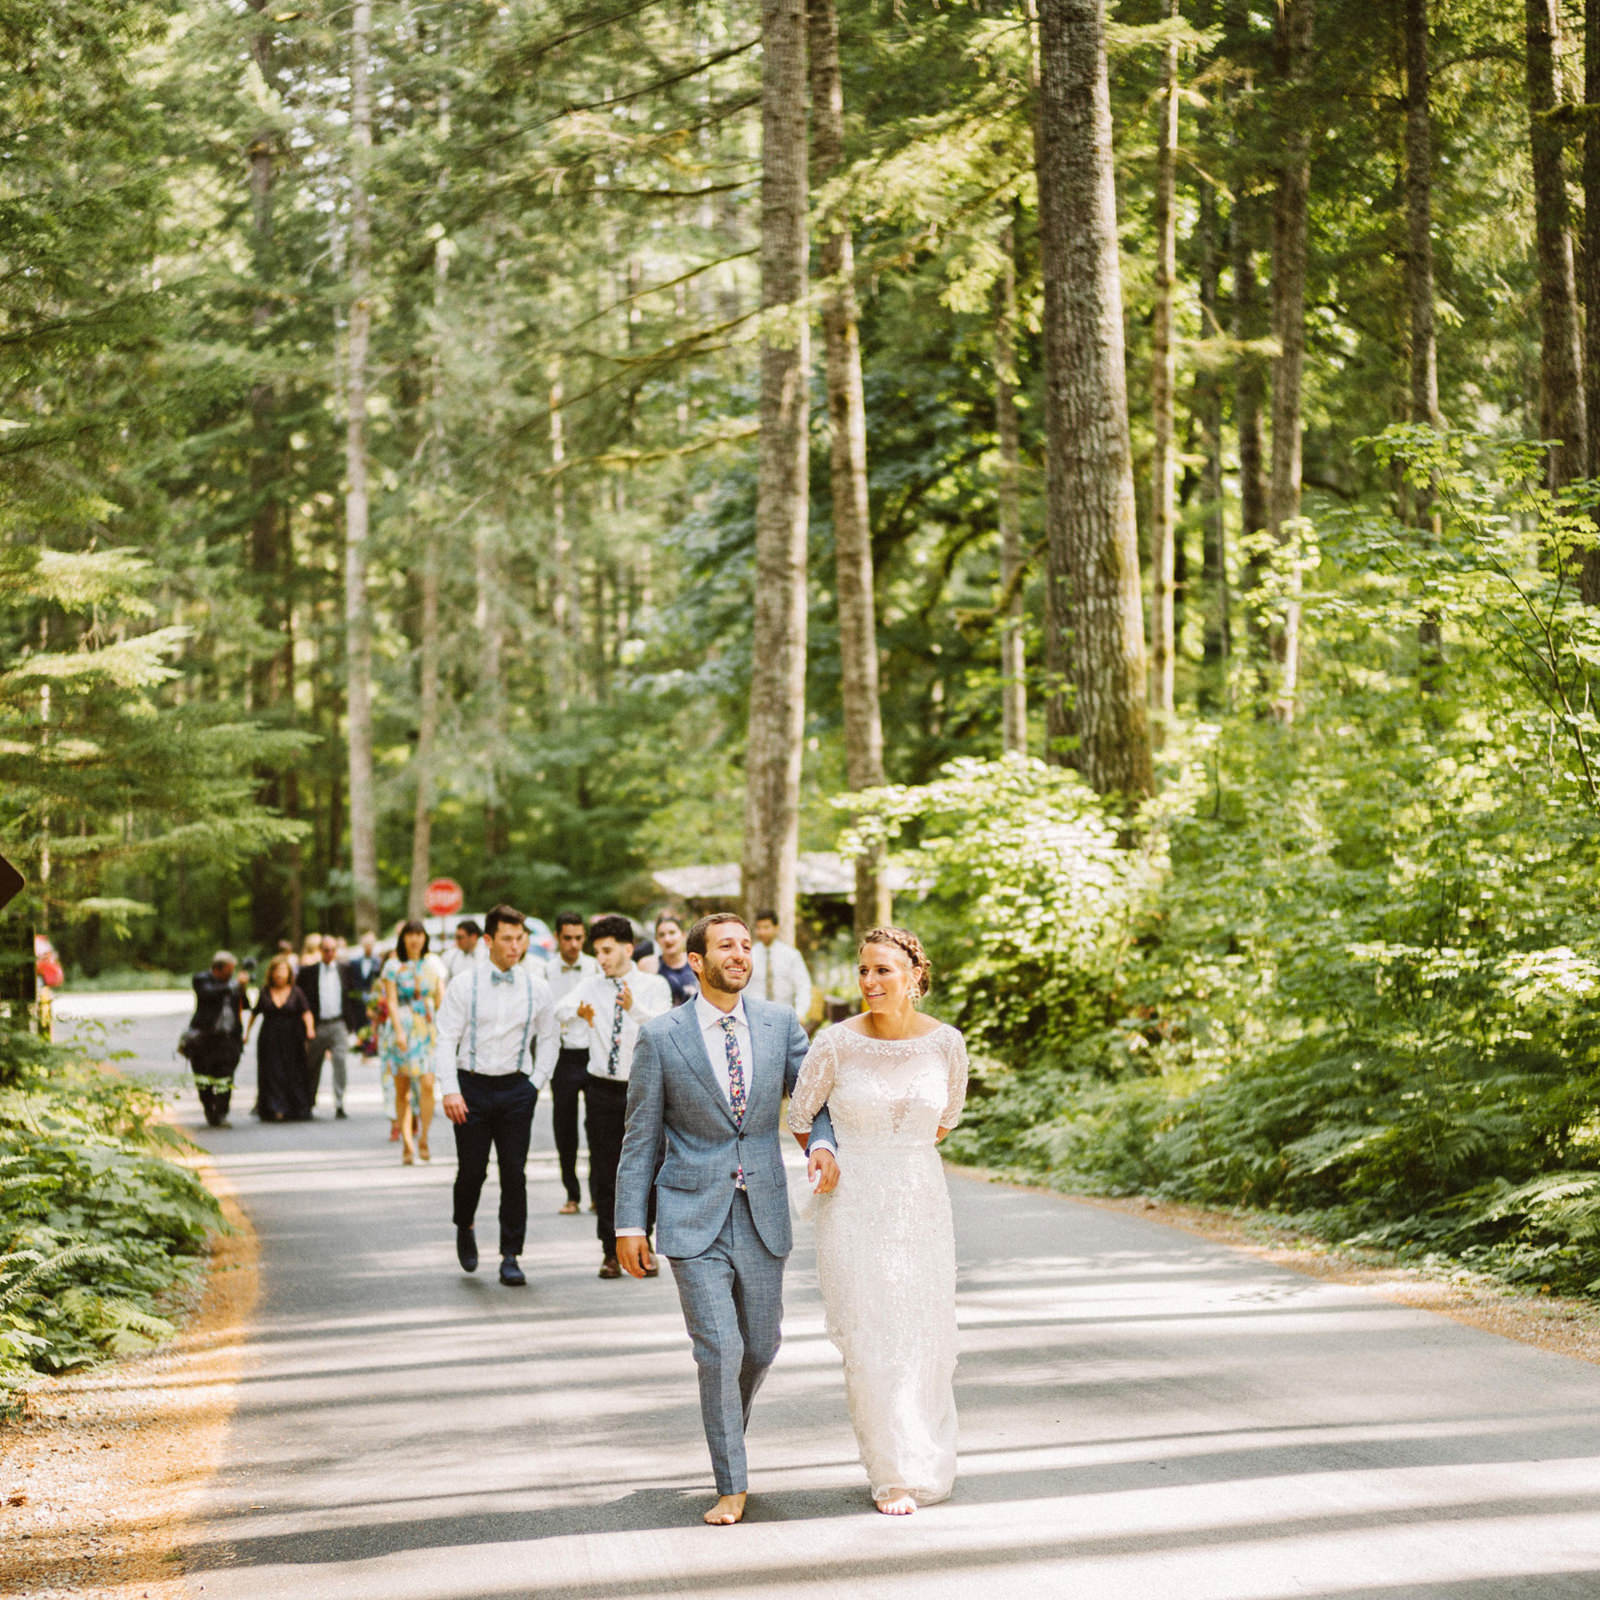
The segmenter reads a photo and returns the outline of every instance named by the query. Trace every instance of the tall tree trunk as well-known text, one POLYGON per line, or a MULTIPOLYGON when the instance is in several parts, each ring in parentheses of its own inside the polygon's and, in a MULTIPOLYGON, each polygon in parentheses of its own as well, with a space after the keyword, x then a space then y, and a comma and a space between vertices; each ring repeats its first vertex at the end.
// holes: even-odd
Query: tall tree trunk
POLYGON ((483 805, 484 852, 491 861, 499 854, 504 832, 499 781, 504 722, 504 701, 502 682, 504 636, 499 585, 502 580, 495 542, 507 511, 503 496, 492 503, 476 521, 474 532, 474 625, 478 638, 477 680, 481 691, 485 786, 483 805))
MULTIPOLYGON (((1583 295, 1585 315, 1584 373, 1586 418, 1596 418, 1594 427, 1586 428, 1586 476, 1600 479, 1600 118, 1591 110, 1585 124, 1582 173, 1584 201, 1583 295)), ((1589 108, 1600 104, 1600 0, 1585 0, 1584 100, 1589 108)), ((1581 597, 1587 605, 1600 605, 1600 538, 1585 554, 1581 583, 1581 597)))
MULTIPOLYGON (((1259 658, 1267 649, 1265 622, 1258 597, 1265 577, 1257 539, 1267 528, 1267 490, 1261 416, 1266 399, 1265 368, 1253 349, 1242 349, 1236 364, 1234 407, 1239 463, 1241 543, 1246 553, 1244 586, 1254 599, 1247 609, 1247 627, 1259 658)), ((1234 288, 1232 325, 1234 338, 1243 348, 1262 338, 1267 333, 1255 267, 1257 205, 1242 191, 1235 200, 1229 223, 1234 288)))
MULTIPOLYGON (((1428 0, 1406 0, 1404 21, 1407 107, 1405 142, 1406 166, 1407 243, 1406 275, 1410 345, 1410 421, 1434 427, 1440 426, 1434 310, 1434 280, 1431 238, 1432 160, 1428 0)), ((1418 622, 1419 681, 1424 691, 1436 687, 1441 661, 1441 627, 1437 610, 1427 608, 1418 622)), ((1411 508, 1413 523, 1425 543, 1433 537, 1431 495, 1424 488, 1413 493, 1411 508)))
POLYGON ((347 367, 345 623, 346 627, 348 776, 354 920, 358 928, 376 927, 378 917, 375 799, 373 773, 371 618, 367 591, 369 514, 366 426, 371 305, 368 176, 372 140, 369 71, 371 0, 353 0, 351 18, 351 213, 349 259, 350 305, 347 367))
MULTIPOLYGON (((252 519, 249 540, 249 563, 258 624, 279 638, 278 646, 251 661, 250 702, 255 713, 270 712, 292 698, 293 659, 288 588, 293 566, 287 559, 288 509, 279 486, 284 469, 276 428, 277 395, 273 382, 265 378, 252 385, 250 399, 252 519)), ((276 178, 277 132, 266 120, 251 136, 247 153, 251 214, 251 252, 256 300, 251 325, 259 338, 271 320, 270 302, 274 277, 274 191, 276 178)), ((287 932, 288 917, 283 870, 276 850, 257 856, 251 863, 250 934, 257 945, 270 947, 287 932)), ((266 85, 273 83, 272 32, 260 26, 250 36, 250 53, 266 85)), ((273 766, 256 768, 259 800, 281 810, 284 797, 283 778, 273 766)), ((265 10, 266 0, 250 0, 257 14, 265 10)))
MULTIPOLYGON (((1151 692, 1156 715, 1152 729, 1158 745, 1164 737, 1167 717, 1174 711, 1176 644, 1175 609, 1175 553, 1176 545, 1174 425, 1175 353, 1173 339, 1173 298, 1176 269, 1176 229, 1175 198, 1178 121, 1178 44, 1174 37, 1166 43, 1158 131, 1154 206, 1155 262, 1151 370, 1151 394, 1153 441, 1151 470, 1152 650, 1151 692)), ((1178 17, 1178 0, 1168 0, 1168 18, 1178 17)))
POLYGON ((566 711, 576 687, 575 677, 581 637, 579 626, 580 598, 577 569, 568 525, 565 472, 564 389, 560 357, 550 363, 548 398, 551 467, 552 565, 552 591, 551 610, 554 636, 548 653, 552 699, 559 714, 566 711))
POLYGON ((996 287, 994 362, 996 386, 996 423, 999 451, 997 502, 1000 543, 1001 623, 1000 640, 1003 748, 1007 753, 1028 754, 1023 581, 1025 562, 1020 503, 1021 460, 1017 352, 1018 313, 1015 256, 1015 223, 1008 223, 1002 238, 1002 268, 996 287))
POLYGON ((1540 428, 1544 439, 1556 441, 1548 465, 1550 487, 1559 488, 1583 476, 1587 459, 1587 436, 1575 274, 1563 164, 1563 136, 1554 115, 1558 107, 1555 52, 1558 27, 1556 0, 1526 0, 1526 68, 1541 325, 1540 428))
MULTIPOLYGON (((285 936, 292 941, 296 949, 300 948, 304 935, 305 896, 304 885, 304 845, 297 838, 289 847, 287 927, 285 936)), ((283 790, 283 812, 291 820, 300 820, 299 774, 292 769, 285 776, 283 790)))
POLYGON ((423 917, 426 907, 426 888, 431 876, 431 828, 436 789, 435 772, 437 730, 439 717, 439 670, 440 626, 439 622, 440 560, 436 537, 426 540, 422 556, 419 644, 419 708, 417 742, 413 758, 416 774, 410 877, 408 888, 408 917, 423 917))
POLYGON ((1410 341, 1410 420, 1435 427, 1440 424, 1434 310, 1434 280, 1431 235, 1431 131, 1428 0, 1405 0, 1405 40, 1407 95, 1406 140, 1406 192, 1408 243, 1406 272, 1410 341))
MULTIPOLYGON (((853 792, 881 786, 884 782, 883 737, 880 710, 864 396, 854 277, 853 240, 847 217, 835 215, 823 220, 818 263, 825 287, 822 309, 830 432, 830 471, 841 666, 841 686, 847 779, 853 792)), ((837 17, 833 0, 808 0, 808 31, 814 177, 820 185, 843 163, 844 128, 837 17)), ((856 938, 892 920, 892 899, 881 849, 856 860, 854 920, 856 938)))
POLYGON ((747 781, 741 886, 748 916, 765 907, 776 911, 784 938, 793 938, 806 657, 809 327, 804 305, 807 271, 806 25, 804 0, 762 0, 761 381, 753 651, 746 758, 747 781))
MULTIPOLYGON (((1194 378, 1194 405, 1202 442, 1202 526, 1203 568, 1208 592, 1203 631, 1203 658, 1218 689, 1217 703, 1225 703, 1227 663, 1231 654, 1231 618, 1224 502, 1222 440, 1223 397, 1220 376, 1210 363, 1203 363, 1194 378)), ((1197 229, 1199 250, 1198 289, 1205 338, 1211 340, 1223 337, 1220 309, 1220 246, 1216 188, 1208 181, 1200 181, 1197 229)))
POLYGON ((1146 708, 1146 670, 1127 403, 1103 0, 1040 0, 1041 85, 1036 143, 1045 306, 1047 533, 1046 645, 1051 687, 1047 710, 1050 760, 1075 766, 1097 792, 1136 798, 1153 792, 1153 776, 1146 708))
POLYGON ((1273 332, 1279 350, 1272 368, 1272 438, 1267 522, 1285 565, 1281 605, 1270 626, 1270 652, 1276 669, 1272 697, 1273 714, 1281 721, 1293 720, 1298 685, 1301 581, 1299 569, 1302 474, 1302 394, 1305 345, 1305 301, 1309 192, 1309 125, 1301 98, 1308 79, 1314 28, 1314 0, 1281 0, 1277 13, 1274 48, 1278 80, 1279 159, 1274 206, 1272 296, 1273 332))
MULTIPOLYGON (((508 838, 501 786, 506 735, 507 704, 503 676, 505 637, 504 560, 511 517, 509 492, 502 488, 475 520, 473 548, 474 578, 474 627, 478 637, 477 681, 482 719, 478 736, 484 755, 483 846, 486 858, 492 862, 505 853, 508 838)), ((486 322, 490 359, 503 385, 507 366, 504 308, 508 302, 511 261, 505 240, 497 234, 493 269, 496 287, 486 322)), ((504 426, 504 405, 496 402, 495 428, 504 426)))
MULTIPOLYGON (((431 877, 431 830, 436 788, 435 760, 439 717, 441 636, 439 610, 442 553, 441 544, 449 536, 450 508, 445 504, 443 514, 423 529, 419 642, 419 707, 417 740, 413 760, 416 772, 411 863, 408 887, 408 917, 421 918, 426 912, 426 889, 431 877)), ((449 240, 443 236, 435 242, 434 261, 435 345, 431 360, 428 458, 435 487, 441 491, 449 478, 444 415, 445 375, 443 352, 445 300, 449 261, 449 240)), ((441 135, 448 138, 448 116, 441 135)))

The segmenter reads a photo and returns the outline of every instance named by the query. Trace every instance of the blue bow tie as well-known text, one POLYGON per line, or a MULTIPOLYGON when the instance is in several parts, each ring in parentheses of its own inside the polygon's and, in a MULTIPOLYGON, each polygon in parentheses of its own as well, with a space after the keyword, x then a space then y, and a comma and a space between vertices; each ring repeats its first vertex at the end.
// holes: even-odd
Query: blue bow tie
POLYGON ((491 984, 512 984, 515 979, 515 969, 502 971, 495 967, 491 971, 491 984))

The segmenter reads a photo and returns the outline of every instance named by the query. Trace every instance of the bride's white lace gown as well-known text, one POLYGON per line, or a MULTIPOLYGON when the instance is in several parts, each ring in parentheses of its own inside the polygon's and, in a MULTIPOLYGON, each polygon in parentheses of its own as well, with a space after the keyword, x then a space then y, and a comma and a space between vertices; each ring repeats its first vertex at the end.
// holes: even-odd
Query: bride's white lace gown
POLYGON ((841 1176, 834 1193, 818 1198, 815 1227, 819 1278, 829 1336, 842 1354, 850 1414, 873 1497, 907 1492, 923 1505, 946 1498, 953 1487, 956 1461, 956 1419, 953 1384, 957 1355, 954 1236, 946 1180, 937 1150, 936 1129, 958 1123, 967 1087, 968 1059, 961 1033, 944 1023, 920 1038, 883 1042, 841 1023, 819 1034, 803 1066, 791 1100, 789 1127, 806 1134, 825 1102, 834 1125, 841 1176))

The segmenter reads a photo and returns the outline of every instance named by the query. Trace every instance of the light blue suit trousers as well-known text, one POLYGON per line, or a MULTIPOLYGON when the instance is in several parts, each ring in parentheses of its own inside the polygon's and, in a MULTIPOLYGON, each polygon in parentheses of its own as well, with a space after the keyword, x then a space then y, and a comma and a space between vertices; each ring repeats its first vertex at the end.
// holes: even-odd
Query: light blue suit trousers
MULTIPOLYGON (((702 1416, 719 1494, 742 1493, 748 1488, 744 1433, 752 1402, 780 1346, 783 1265, 793 1243, 778 1120, 782 1098, 792 1089, 810 1043, 792 1009, 745 998, 754 1061, 747 1066, 746 1108, 742 1123, 735 1122, 726 1093, 704 1047, 695 1005, 685 1005, 648 1023, 640 1033, 630 1071, 626 1130, 618 1171, 615 1217, 617 1227, 644 1229, 651 1183, 657 1186, 657 1245, 671 1262, 698 1370, 702 1416), (734 1176, 743 1168, 747 1191, 737 1189, 734 1176)), ((813 1138, 833 1141, 825 1108, 814 1123, 813 1138)))

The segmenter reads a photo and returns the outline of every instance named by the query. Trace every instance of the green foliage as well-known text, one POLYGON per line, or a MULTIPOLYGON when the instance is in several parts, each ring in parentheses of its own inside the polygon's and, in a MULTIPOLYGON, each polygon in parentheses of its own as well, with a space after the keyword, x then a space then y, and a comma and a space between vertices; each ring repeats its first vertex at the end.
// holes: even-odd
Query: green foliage
POLYGON ((1333 1236, 1455 1258, 1520 1281, 1600 1293, 1600 950, 1591 892, 1600 868, 1600 818, 1591 781, 1596 620, 1572 595, 1574 561, 1588 538, 1587 491, 1552 497, 1539 483, 1536 453, 1405 428, 1374 447, 1429 487, 1440 520, 1426 536, 1373 512, 1324 518, 1323 556, 1307 605, 1320 645, 1303 715, 1291 729, 1243 717, 1191 733, 1189 790, 1171 783, 1164 815, 1145 818, 1134 849, 1119 852, 1105 819, 1071 845, 1072 789, 1016 791, 1022 766, 976 767, 873 803, 917 849, 906 859, 932 882, 928 919, 940 957, 956 965, 951 992, 958 1020, 1001 1061, 979 1077, 969 1120, 950 1140, 953 1154, 1068 1186, 1276 1209, 1333 1236), (1417 626, 1425 616, 1437 625, 1443 659, 1432 659, 1417 626))
POLYGON ((120 550, 60 552, 46 548, 0 547, 0 844, 33 875, 46 877, 57 910, 123 927, 152 908, 126 895, 96 893, 113 867, 121 874, 170 862, 238 864, 267 841, 289 842, 303 830, 254 803, 247 762, 264 753, 298 751, 305 741, 293 733, 266 734, 247 723, 231 723, 207 706, 160 707, 157 692, 178 673, 171 663, 189 633, 179 626, 123 632, 127 620, 149 616, 150 564, 120 550), (33 641, 56 637, 70 629, 70 648, 38 648, 33 641))
POLYGON ((1161 835, 1147 828, 1142 849, 1123 849, 1117 822, 1077 774, 1012 755, 997 761, 956 760, 934 782, 916 788, 890 787, 844 798, 856 821, 840 845, 850 856, 875 846, 902 847, 913 833, 917 849, 905 859, 929 888, 918 924, 940 970, 941 992, 975 1046, 1005 1055, 1028 1049, 1050 1053, 1090 1030, 1113 1025, 1117 983, 1139 915, 1146 910, 1164 864, 1161 835))
POLYGON ((0 1030, 0 1405, 36 1371, 53 1372, 149 1348, 173 1331, 171 1314, 199 1275, 210 1235, 222 1225, 217 1203, 181 1158, 194 1147, 159 1117, 160 1097, 148 1088, 10 1030, 0 1030))

